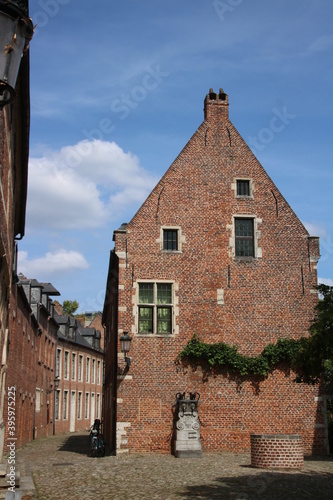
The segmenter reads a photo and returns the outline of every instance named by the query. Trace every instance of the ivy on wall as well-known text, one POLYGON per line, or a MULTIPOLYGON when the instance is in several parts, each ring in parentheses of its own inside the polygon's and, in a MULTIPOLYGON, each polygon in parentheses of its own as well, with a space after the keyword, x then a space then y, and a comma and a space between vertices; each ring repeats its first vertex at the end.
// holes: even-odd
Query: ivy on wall
POLYGON ((279 339, 276 344, 268 344, 259 356, 253 357, 245 356, 239 353, 236 346, 231 346, 223 342, 211 344, 206 343, 200 340, 195 333, 192 338, 185 347, 179 354, 180 359, 199 360, 208 362, 213 367, 223 367, 227 368, 233 372, 243 375, 254 375, 267 376, 281 361, 287 361, 292 366, 300 349, 300 342, 292 339, 279 339))

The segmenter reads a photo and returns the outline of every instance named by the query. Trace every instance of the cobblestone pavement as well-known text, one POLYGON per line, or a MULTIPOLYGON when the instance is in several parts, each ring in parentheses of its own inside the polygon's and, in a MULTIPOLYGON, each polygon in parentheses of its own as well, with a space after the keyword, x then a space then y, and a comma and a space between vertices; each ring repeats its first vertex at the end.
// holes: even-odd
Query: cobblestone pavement
POLYGON ((297 499, 333 499, 333 457, 320 459, 307 459, 302 471, 269 471, 251 468, 249 454, 236 454, 226 453, 212 454, 204 453, 202 458, 176 458, 170 455, 142 454, 107 456, 100 458, 89 458, 89 438, 87 433, 52 437, 35 441, 16 451, 22 476, 32 474, 36 489, 36 498, 44 500, 89 500, 112 499, 116 500, 137 499, 235 499, 239 500, 252 499, 282 500, 297 499))

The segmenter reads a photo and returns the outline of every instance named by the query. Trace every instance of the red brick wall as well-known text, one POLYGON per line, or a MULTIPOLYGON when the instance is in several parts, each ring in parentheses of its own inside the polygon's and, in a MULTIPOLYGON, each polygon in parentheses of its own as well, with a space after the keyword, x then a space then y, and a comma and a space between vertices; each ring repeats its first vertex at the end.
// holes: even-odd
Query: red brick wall
MULTIPOLYGON (((117 328, 108 313, 110 330, 119 335, 128 330, 133 337, 130 355, 132 359, 130 370, 118 379, 117 423, 120 427, 126 425, 124 447, 132 451, 170 451, 173 422, 172 410, 176 392, 197 391, 201 394, 199 413, 202 424, 201 431, 204 450, 249 450, 251 433, 301 433, 304 439, 305 451, 323 450, 321 406, 317 399, 319 387, 293 383, 294 375, 282 366, 264 380, 250 379, 242 380, 222 370, 213 372, 203 366, 178 366, 174 360, 195 332, 205 342, 223 341, 236 346, 242 354, 258 355, 267 344, 286 337, 297 338, 306 335, 317 299, 314 286, 317 282, 316 263, 319 253, 317 239, 311 239, 302 224, 229 120, 228 115, 228 98, 224 100, 206 100, 204 121, 124 231, 115 232, 115 251, 119 259, 119 283, 117 328), (136 297, 139 280, 172 280, 175 287, 174 330, 171 336, 138 335, 136 297), (242 215, 256 218, 257 253, 254 259, 238 259, 233 254, 233 217, 242 215), (161 250, 159 240, 163 226, 181 228, 182 240, 181 252, 167 253, 161 250), (237 178, 251 180, 252 196, 245 198, 236 197, 235 182, 237 178)), ((123 360, 118 358, 119 370, 124 370, 123 360)))
MULTIPOLYGON (((39 437, 52 435, 53 429, 53 395, 51 391, 55 375, 54 370, 54 358, 56 339, 56 327, 47 318, 46 313, 40 312, 40 324, 38 325, 31 313, 31 309, 25 298, 23 290, 20 294, 14 284, 12 296, 12 307, 10 317, 10 332, 7 365, 7 373, 6 382, 7 388, 16 387, 15 406, 15 436, 17 440, 16 445, 20 446, 39 437), (39 389, 40 405, 36 400, 36 389, 39 389)), ((12 398, 7 389, 4 406, 6 429, 6 438, 10 438, 8 420, 8 411, 11 407, 10 402, 12 398)))

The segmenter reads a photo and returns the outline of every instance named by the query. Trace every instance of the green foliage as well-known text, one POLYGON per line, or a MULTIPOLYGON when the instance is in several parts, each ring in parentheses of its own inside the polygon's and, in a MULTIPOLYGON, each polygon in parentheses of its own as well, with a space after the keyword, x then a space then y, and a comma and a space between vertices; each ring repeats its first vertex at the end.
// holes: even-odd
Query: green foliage
POLYGON ((300 349, 296 358, 295 363, 300 376, 301 380, 310 383, 317 382, 322 376, 326 383, 333 384, 333 287, 321 284, 318 288, 320 294, 322 298, 319 302, 316 308, 316 315, 310 328, 310 336, 307 338, 302 338, 300 342, 300 349))
POLYGON ((277 344, 270 344, 263 350, 261 354, 255 357, 248 357, 239 353, 236 346, 231 346, 223 342, 212 344, 208 344, 201 341, 195 334, 179 355, 182 359, 184 358, 205 360, 209 365, 214 366, 226 367, 233 372, 243 375, 254 375, 267 376, 270 371, 279 363, 283 361, 288 361, 292 364, 299 347, 299 342, 292 339, 282 339, 278 340, 277 344))
POLYGON ((322 298, 316 308, 316 314, 309 331, 311 335, 298 340, 288 339, 279 339, 276 344, 270 344, 265 347, 261 354, 255 357, 244 356, 238 353, 237 347, 221 342, 213 344, 207 344, 194 335, 178 356, 182 359, 186 358, 206 361, 212 366, 227 367, 230 371, 244 375, 254 375, 267 376, 281 361, 286 361, 297 373, 297 380, 309 383, 316 383, 323 377, 325 382, 333 385, 333 288, 326 285, 319 285, 318 290, 322 298))
POLYGON ((63 300, 63 305, 62 307, 64 316, 65 315, 71 316, 75 313, 79 306, 79 303, 75 300, 73 301, 69 300, 65 300, 64 302, 63 300))

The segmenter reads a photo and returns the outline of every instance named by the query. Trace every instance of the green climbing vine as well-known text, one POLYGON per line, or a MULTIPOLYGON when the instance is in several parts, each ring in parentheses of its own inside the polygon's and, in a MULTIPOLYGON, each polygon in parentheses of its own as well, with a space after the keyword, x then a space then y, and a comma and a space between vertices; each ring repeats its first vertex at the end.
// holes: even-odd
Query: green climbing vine
POLYGON ((277 364, 283 361, 287 361, 292 366, 300 349, 300 341, 289 339, 279 339, 276 344, 270 344, 265 347, 261 354, 255 357, 251 357, 245 356, 239 353, 236 346, 232 346, 223 342, 211 344, 206 343, 200 340, 195 333, 192 338, 185 347, 179 354, 179 359, 203 360, 209 363, 212 367, 216 366, 225 367, 236 373, 243 375, 254 375, 267 376, 269 372, 275 368, 277 364))

